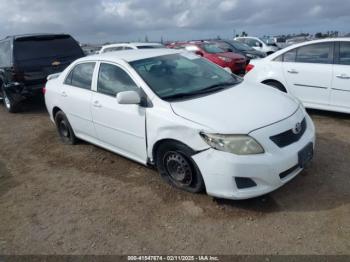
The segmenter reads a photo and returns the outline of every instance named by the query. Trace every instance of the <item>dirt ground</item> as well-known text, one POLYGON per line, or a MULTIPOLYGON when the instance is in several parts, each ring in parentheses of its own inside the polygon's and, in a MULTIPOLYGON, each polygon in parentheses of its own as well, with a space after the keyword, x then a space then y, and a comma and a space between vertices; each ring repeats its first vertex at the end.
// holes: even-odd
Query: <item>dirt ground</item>
POLYGON ((193 254, 350 254, 350 115, 309 111, 317 127, 317 146, 314 160, 309 168, 288 184, 267 196, 245 201, 231 201, 215 199, 206 195, 196 195, 179 191, 163 183, 156 171, 89 144, 82 142, 75 146, 62 145, 43 106, 30 106, 27 113, 9 114, 0 105, 0 254, 193 254))

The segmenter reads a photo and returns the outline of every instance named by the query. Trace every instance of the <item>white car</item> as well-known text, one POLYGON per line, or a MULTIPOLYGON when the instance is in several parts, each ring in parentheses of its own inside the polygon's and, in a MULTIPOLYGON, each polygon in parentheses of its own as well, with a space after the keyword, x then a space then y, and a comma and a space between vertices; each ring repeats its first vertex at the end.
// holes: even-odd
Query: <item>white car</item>
POLYGON ((105 53, 108 52, 119 51, 126 50, 145 49, 164 48, 165 48, 165 46, 159 43, 145 43, 137 42, 135 43, 122 43, 106 45, 102 46, 101 51, 100 49, 99 54, 105 53))
POLYGON ((164 179, 175 187, 192 192, 199 192, 205 190, 208 194, 216 197, 232 199, 244 199, 258 196, 274 190, 294 178, 312 158, 315 139, 315 131, 313 123, 301 104, 294 98, 271 88, 270 89, 244 83, 242 78, 229 73, 220 67, 192 53, 168 49, 111 52, 83 58, 76 61, 60 74, 49 77, 44 93, 46 104, 51 120, 55 123, 62 141, 69 144, 74 144, 78 138, 99 146, 145 165, 155 165, 164 179))
POLYGON ((246 81, 258 83, 264 83, 295 96, 302 101, 305 107, 316 109, 350 113, 350 38, 337 38, 335 39, 326 39, 306 42, 288 47, 269 56, 258 61, 251 61, 247 68, 248 72, 245 77, 246 81))
POLYGON ((278 46, 276 44, 272 43, 267 43, 261 39, 257 37, 236 37, 234 40, 244 43, 258 51, 264 52, 267 55, 269 55, 279 50, 278 46))

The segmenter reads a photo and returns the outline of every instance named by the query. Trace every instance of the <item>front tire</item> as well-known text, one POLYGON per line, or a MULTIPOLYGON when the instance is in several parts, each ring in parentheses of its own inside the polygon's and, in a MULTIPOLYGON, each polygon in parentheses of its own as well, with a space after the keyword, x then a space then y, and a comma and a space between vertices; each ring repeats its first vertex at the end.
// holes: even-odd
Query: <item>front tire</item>
POLYGON ((65 144, 73 145, 76 144, 77 140, 77 139, 71 126, 65 114, 61 111, 60 111, 56 113, 55 117, 55 121, 58 133, 60 137, 62 142, 65 144))
POLYGON ((158 147, 156 154, 156 165, 160 174, 165 181, 171 185, 177 188, 193 193, 197 193, 201 192, 205 190, 205 186, 204 181, 200 172, 198 168, 194 162, 191 158, 195 151, 182 144, 174 142, 165 142, 158 147))

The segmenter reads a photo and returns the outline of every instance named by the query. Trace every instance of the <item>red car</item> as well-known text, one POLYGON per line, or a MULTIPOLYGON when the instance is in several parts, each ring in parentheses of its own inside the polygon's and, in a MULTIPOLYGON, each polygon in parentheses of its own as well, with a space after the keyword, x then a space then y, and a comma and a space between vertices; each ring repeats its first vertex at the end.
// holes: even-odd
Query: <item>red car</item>
POLYGON ((181 42, 177 43, 173 43, 166 46, 169 48, 182 49, 193 52, 203 57, 224 68, 228 68, 232 72, 236 74, 241 75, 245 74, 246 62, 246 58, 242 55, 230 52, 226 52, 218 47, 218 46, 212 43, 208 42, 181 42))

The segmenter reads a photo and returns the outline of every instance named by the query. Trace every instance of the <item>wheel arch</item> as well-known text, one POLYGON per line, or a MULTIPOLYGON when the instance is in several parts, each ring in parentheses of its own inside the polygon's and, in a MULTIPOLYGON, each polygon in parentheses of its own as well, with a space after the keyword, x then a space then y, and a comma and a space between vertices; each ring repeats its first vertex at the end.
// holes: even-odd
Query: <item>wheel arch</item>
POLYGON ((155 165, 154 160, 156 157, 157 150, 158 150, 160 146, 166 143, 172 144, 171 143, 175 144, 179 144, 186 147, 192 151, 192 154, 195 154, 196 152, 196 150, 195 150, 186 144, 178 140, 169 138, 165 138, 157 141, 153 144, 152 151, 152 155, 153 165, 154 163, 155 165))
POLYGON ((268 79, 261 81, 261 83, 267 85, 269 83, 276 83, 282 86, 283 87, 283 91, 286 91, 284 92, 289 93, 287 89, 285 84, 278 80, 274 79, 268 79))
POLYGON ((60 111, 64 112, 59 108, 60 107, 54 106, 53 110, 52 108, 52 115, 54 120, 56 115, 59 111, 60 111))

